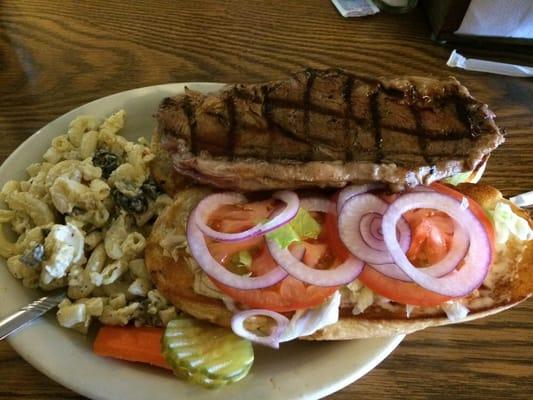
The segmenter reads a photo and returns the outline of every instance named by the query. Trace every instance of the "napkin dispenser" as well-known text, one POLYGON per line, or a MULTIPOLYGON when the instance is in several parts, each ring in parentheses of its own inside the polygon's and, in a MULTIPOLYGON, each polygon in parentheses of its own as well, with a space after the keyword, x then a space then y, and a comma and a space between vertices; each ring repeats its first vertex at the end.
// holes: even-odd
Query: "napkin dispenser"
POLYGON ((432 30, 432 38, 440 42, 453 41, 489 41, 529 45, 533 45, 533 1, 529 0, 424 0, 422 5, 427 16, 432 30))

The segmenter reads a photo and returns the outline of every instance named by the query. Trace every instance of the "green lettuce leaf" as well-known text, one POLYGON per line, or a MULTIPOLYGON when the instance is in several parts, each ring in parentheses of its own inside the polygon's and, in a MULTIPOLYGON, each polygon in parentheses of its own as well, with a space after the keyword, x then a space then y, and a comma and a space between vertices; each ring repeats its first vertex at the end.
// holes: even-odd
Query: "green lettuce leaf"
POLYGON ((511 234, 522 240, 528 240, 533 238, 533 231, 529 226, 529 222, 514 213, 511 208, 510 205, 504 202, 498 202, 495 207, 495 208, 490 214, 494 223, 496 235, 496 241, 498 244, 502 244, 506 242, 511 234))
POLYGON ((466 171, 468 172, 459 173, 447 178, 443 179, 443 182, 448 183, 455 186, 459 185, 461 183, 466 182, 466 181, 472 173, 472 171, 466 171))
POLYGON ((320 225, 310 214, 307 210, 300 208, 297 214, 291 222, 271 232, 267 233, 267 238, 274 240, 281 248, 286 249, 292 242, 300 242, 309 239, 316 239, 320 235, 321 229, 320 225))

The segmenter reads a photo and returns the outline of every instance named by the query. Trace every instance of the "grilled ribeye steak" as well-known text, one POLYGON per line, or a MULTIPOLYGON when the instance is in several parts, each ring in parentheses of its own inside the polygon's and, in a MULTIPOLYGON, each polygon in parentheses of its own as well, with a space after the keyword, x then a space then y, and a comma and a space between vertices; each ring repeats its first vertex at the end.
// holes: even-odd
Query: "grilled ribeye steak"
POLYGON ((359 76, 340 70, 306 70, 287 79, 261 84, 239 84, 228 86, 216 93, 206 94, 188 90, 183 94, 163 100, 157 113, 159 140, 172 157, 177 172, 217 187, 250 191, 286 188, 319 187, 341 187, 347 184, 377 181, 388 183, 397 188, 425 184, 478 167, 505 138, 493 121, 494 115, 485 104, 479 102, 454 78, 443 80, 415 77, 405 77, 381 80, 359 76))

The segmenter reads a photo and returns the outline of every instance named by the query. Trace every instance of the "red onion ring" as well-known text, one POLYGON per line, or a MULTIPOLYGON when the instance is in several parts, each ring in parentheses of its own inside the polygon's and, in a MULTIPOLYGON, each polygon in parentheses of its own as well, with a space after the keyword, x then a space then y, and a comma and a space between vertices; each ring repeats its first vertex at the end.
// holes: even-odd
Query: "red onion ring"
POLYGON ((299 200, 297 194, 291 191, 281 191, 274 193, 272 197, 281 200, 286 203, 286 207, 279 212, 271 219, 265 223, 261 223, 245 231, 237 233, 228 233, 215 231, 207 225, 207 219, 216 209, 223 205, 232 204, 237 204, 245 202, 246 198, 240 194, 236 193, 228 193, 214 194, 206 197, 196 206, 196 224, 201 231, 206 235, 218 241, 238 241, 262 235, 275 229, 287 223, 295 217, 299 208, 299 200))
POLYGON ((385 243, 396 265, 410 278, 425 289, 450 297, 461 297, 467 295, 480 286, 483 282, 489 270, 492 260, 492 251, 489 237, 481 222, 477 219, 469 208, 463 208, 464 204, 449 196, 435 192, 415 192, 402 195, 391 204, 383 217, 382 226, 385 243), (411 264, 402 250, 396 237, 396 224, 401 220, 403 213, 416 208, 429 208, 444 212, 454 219, 465 231, 470 239, 470 246, 461 269, 452 272, 442 277, 434 277, 417 268, 411 264))
POLYGON ((365 243, 374 249, 383 251, 387 250, 384 242, 383 241, 383 236, 381 231, 381 227, 382 215, 378 213, 369 213, 361 217, 359 228, 361 236, 365 243))
POLYGON ((361 185, 356 186, 356 185, 349 186, 343 189, 339 194, 337 205, 337 214, 340 214, 342 208, 345 202, 352 197, 357 195, 366 193, 370 191, 380 189, 384 187, 384 185, 380 183, 371 183, 367 184, 361 185))
POLYGON ((287 274, 283 268, 277 267, 265 274, 258 277, 251 277, 243 276, 233 273, 217 262, 211 255, 209 251, 203 234, 196 224, 197 219, 196 215, 196 209, 190 215, 187 226, 187 239, 190 253, 205 273, 211 277, 224 284, 233 288, 247 290, 263 288, 272 286, 285 278, 287 274))
POLYGON ((373 218, 373 219, 370 224, 369 229, 370 233, 373 237, 378 239, 383 240, 383 237, 381 225, 381 219, 383 218, 373 218))
MULTIPOLYGON (((340 239, 350 252, 354 256, 370 264, 388 264, 393 263, 393 259, 388 252, 386 246, 381 245, 377 246, 377 241, 373 240, 369 243, 367 243, 360 230, 369 228, 362 225, 361 221, 366 214, 374 214, 383 215, 389 206, 389 204, 373 194, 366 193, 353 196, 344 202, 338 217, 338 227, 340 239), (375 243, 376 247, 371 246, 375 243)), ((401 247, 406 252, 409 247, 411 239, 410 230, 406 221, 401 218, 398 228, 401 247)))
MULTIPOLYGON (((450 245, 450 249, 444 258, 436 263, 428 267, 418 268, 421 271, 433 277, 440 277, 454 271, 467 254, 470 243, 469 238, 461 226, 454 221, 454 232, 451 244, 450 245)), ((403 272, 399 267, 392 263, 377 265, 368 264, 374 269, 383 274, 392 278, 404 281, 412 281, 412 279, 403 272)), ((406 251, 403 247, 402 251, 406 251)))
POLYGON ((278 350, 281 337, 289 325, 290 320, 283 315, 273 311, 264 309, 253 309, 240 312, 236 314, 232 317, 231 324, 232 329, 235 334, 243 338, 259 344, 265 345, 278 350), (266 316, 276 320, 276 326, 268 336, 260 336, 248 330, 244 327, 244 323, 248 318, 257 316, 266 316))
POLYGON ((293 277, 303 282, 317 286, 328 287, 344 285, 349 283, 356 279, 361 272, 364 266, 363 262, 352 256, 347 259, 344 263, 333 269, 327 270, 320 270, 309 267, 296 258, 288 249, 282 249, 274 240, 268 239, 266 241, 269 251, 273 258, 279 265, 284 270, 293 277))
MULTIPOLYGON (((276 262, 292 276, 300 281, 319 286, 337 286, 346 284, 354 280, 362 271, 364 263, 352 256, 342 264, 332 270, 319 270, 306 266, 301 260, 303 257, 305 250, 303 246, 295 246, 291 251, 282 249, 273 241, 267 239, 267 245, 272 256, 276 262)), ((305 209, 312 212, 331 212, 334 203, 327 199, 321 198, 305 198, 300 201, 300 206, 305 209)))

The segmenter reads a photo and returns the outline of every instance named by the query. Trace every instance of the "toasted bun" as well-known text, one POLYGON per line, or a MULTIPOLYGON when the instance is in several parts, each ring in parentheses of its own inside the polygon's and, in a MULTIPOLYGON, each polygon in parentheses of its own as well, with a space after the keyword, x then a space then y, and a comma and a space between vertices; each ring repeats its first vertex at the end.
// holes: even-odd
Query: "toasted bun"
POLYGON ((163 189, 166 193, 172 196, 176 194, 180 190, 193 185, 193 182, 188 178, 176 172, 173 166, 172 157, 168 151, 163 147, 160 141, 160 136, 157 129, 154 129, 151 139, 151 147, 152 151, 155 155, 155 159, 151 162, 150 167, 152 175, 156 181, 163 189))
MULTIPOLYGON (((156 286, 176 307, 197 318, 209 321, 222 326, 229 326, 232 314, 221 301, 197 294, 193 291, 194 276, 187 265, 188 255, 183 248, 165 249, 161 244, 169 243, 171 237, 181 237, 185 235, 187 217, 192 209, 207 193, 206 189, 192 188, 178 193, 173 204, 159 217, 148 240, 145 257, 146 264, 156 286)), ((453 324, 440 309, 421 309, 412 318, 407 318, 404 306, 398 305, 387 309, 372 306, 362 314, 356 316, 352 315, 349 308, 342 309, 338 322, 302 339, 313 340, 336 340, 387 336, 410 333, 427 327, 453 324)), ((484 288, 485 295, 492 299, 489 303, 474 303, 475 295, 466 299, 466 306, 473 311, 459 322, 469 321, 500 312, 517 304, 529 297, 533 292, 533 240, 526 243, 511 238, 507 243, 505 249, 496 255, 496 262, 506 261, 503 267, 489 273, 493 282, 490 288, 484 288)), ((497 201, 504 201, 500 192, 495 188, 485 185, 467 183, 459 185, 457 189, 472 198, 485 208, 493 208, 497 201)), ((515 212, 533 224, 528 214, 509 203, 515 212)), ((266 325, 269 321, 263 320, 266 325)))
POLYGON ((169 253, 163 247, 171 247, 173 238, 182 239, 186 234, 186 224, 191 211, 201 199, 208 194, 208 190, 201 188, 192 188, 181 191, 176 195, 174 203, 163 212, 154 224, 151 234, 148 239, 145 251, 145 263, 158 290, 172 303, 179 309, 199 319, 206 320, 224 326, 230 326, 231 314, 221 301, 197 294, 193 289, 194 277, 187 264, 187 258, 190 257, 183 248, 177 248, 169 253), (170 242, 170 246, 165 245, 170 242))

